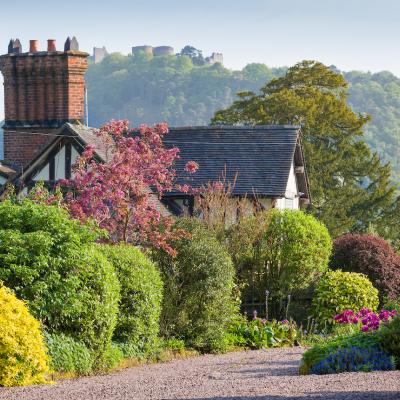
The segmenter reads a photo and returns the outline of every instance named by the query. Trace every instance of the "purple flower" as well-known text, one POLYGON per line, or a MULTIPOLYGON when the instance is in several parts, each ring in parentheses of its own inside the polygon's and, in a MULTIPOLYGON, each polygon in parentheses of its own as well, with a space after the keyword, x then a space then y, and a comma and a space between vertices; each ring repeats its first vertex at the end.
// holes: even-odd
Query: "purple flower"
POLYGON ((369 330, 368 326, 364 325, 364 327, 363 325, 361 329, 363 332, 367 332, 369 330))

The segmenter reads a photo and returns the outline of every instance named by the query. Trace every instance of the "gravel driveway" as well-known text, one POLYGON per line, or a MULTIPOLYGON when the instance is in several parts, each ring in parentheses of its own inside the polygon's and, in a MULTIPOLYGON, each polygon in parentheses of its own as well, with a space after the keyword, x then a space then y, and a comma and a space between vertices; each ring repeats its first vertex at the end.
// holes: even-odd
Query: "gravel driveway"
POLYGON ((125 370, 109 375, 66 380, 61 381, 54 385, 44 385, 19 388, 0 388, 0 400, 90 400, 165 399, 204 400, 208 399, 221 400, 242 400, 325 399, 351 400, 366 399, 376 400, 387 399, 400 400, 400 371, 373 373, 350 373, 320 376, 298 376, 297 371, 303 349, 298 348, 289 348, 230 353, 223 355, 209 355, 164 363, 142 366, 125 370))

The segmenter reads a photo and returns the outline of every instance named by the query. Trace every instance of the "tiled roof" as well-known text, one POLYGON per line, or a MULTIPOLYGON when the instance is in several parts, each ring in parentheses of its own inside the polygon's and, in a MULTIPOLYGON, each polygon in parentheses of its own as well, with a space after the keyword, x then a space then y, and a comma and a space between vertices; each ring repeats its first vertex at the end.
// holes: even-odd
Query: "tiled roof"
POLYGON ((227 181, 232 182, 237 174, 237 179, 233 194, 240 195, 255 193, 262 196, 280 197, 284 196, 300 130, 299 126, 238 126, 226 127, 199 127, 171 128, 165 139, 166 146, 170 147, 177 146, 180 150, 180 158, 176 164, 177 174, 179 183, 189 183, 194 187, 201 187, 209 182, 218 180, 225 169, 227 181), (185 163, 190 160, 196 161, 199 165, 199 170, 192 175, 189 182, 181 177, 188 176, 184 171, 185 163))
POLYGON ((88 127, 84 125, 80 124, 76 124, 66 123, 65 125, 74 135, 78 136, 81 140, 83 145, 88 145, 90 144, 95 146, 95 151, 102 161, 106 161, 107 157, 106 146, 105 148, 104 144, 95 133, 95 128, 88 127))

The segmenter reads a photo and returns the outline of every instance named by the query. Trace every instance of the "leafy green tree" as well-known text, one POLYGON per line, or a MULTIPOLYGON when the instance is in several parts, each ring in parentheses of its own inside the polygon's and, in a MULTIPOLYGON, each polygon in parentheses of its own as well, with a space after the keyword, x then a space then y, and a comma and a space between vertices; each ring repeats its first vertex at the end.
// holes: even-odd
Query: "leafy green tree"
POLYGON ((153 57, 145 53, 126 56, 114 52, 100 63, 90 65, 86 77, 88 89, 89 122, 91 126, 99 127, 111 118, 116 119, 129 119, 135 126, 144 123, 151 124, 165 120, 171 126, 206 125, 216 110, 228 107, 234 100, 236 92, 243 90, 257 90, 268 80, 284 73, 285 68, 269 68, 262 64, 250 64, 241 71, 231 71, 218 63, 214 65, 197 65, 189 56, 167 56, 153 57))
POLYGON ((186 56, 190 57, 194 65, 204 65, 205 63, 204 56, 203 58, 202 50, 196 49, 195 47, 188 45, 187 45, 181 50, 180 55, 182 56, 186 56))
POLYGON ((368 146, 362 139, 364 126, 371 119, 368 115, 355 113, 347 103, 348 85, 343 76, 318 62, 312 61, 303 61, 290 68, 284 77, 273 79, 261 88, 261 94, 247 91, 239 94, 240 99, 227 109, 216 112, 212 124, 234 124, 238 123, 257 124, 290 124, 302 126, 304 145, 313 203, 312 211, 327 225, 331 233, 335 236, 349 230, 365 231, 370 223, 380 223, 393 204, 395 188, 390 185, 391 169, 389 164, 382 165, 378 154, 372 154, 368 146))
POLYGON ((277 318, 284 318, 283 301, 289 295, 297 294, 301 290, 305 289, 323 273, 327 270, 332 245, 330 236, 325 226, 313 216, 305 214, 301 211, 273 209, 247 218, 230 228, 227 237, 227 245, 237 271, 237 275, 242 292, 242 303, 263 303, 266 289, 270 292, 270 316, 277 318))

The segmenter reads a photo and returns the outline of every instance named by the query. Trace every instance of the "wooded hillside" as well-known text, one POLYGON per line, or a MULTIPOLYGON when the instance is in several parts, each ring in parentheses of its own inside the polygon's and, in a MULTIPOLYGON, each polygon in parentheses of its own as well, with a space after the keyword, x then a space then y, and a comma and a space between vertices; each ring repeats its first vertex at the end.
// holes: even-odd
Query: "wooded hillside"
MULTIPOLYGON (((235 100, 237 91, 256 91, 272 78, 283 75, 287 68, 270 68, 263 64, 249 64, 240 71, 232 71, 219 64, 209 65, 196 65, 189 56, 154 57, 144 54, 126 56, 119 54, 112 54, 100 63, 90 65, 87 75, 89 106, 89 122, 91 126, 98 126, 111 118, 120 119, 128 119, 135 125, 142 123, 154 123, 164 119, 172 126, 197 125, 208 124, 215 111, 227 107, 235 100)), ((354 71, 343 73, 350 86, 350 103, 356 111, 369 113, 373 120, 366 126, 365 139, 371 146, 373 151, 377 151, 385 161, 390 161, 393 168, 393 179, 400 182, 400 163, 397 156, 400 148, 400 79, 389 72, 369 73, 354 71)))

